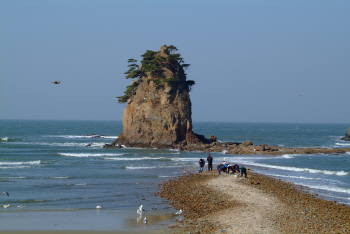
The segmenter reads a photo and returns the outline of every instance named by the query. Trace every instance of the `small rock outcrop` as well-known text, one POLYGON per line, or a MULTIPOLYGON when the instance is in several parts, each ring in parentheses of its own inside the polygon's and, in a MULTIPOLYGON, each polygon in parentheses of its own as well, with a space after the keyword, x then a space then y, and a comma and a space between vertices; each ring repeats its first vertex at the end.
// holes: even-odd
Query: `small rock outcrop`
POLYGON ((177 50, 175 46, 169 46, 169 48, 165 45, 160 48, 159 52, 149 51, 142 55, 143 59, 140 66, 135 64, 136 60, 132 59, 129 60, 131 69, 126 74, 131 78, 136 78, 127 89, 125 96, 119 97, 119 102, 127 102, 123 117, 123 130, 114 144, 136 147, 143 147, 170 148, 175 144, 195 144, 210 143, 210 141, 203 136, 195 134, 192 130, 191 107, 191 102, 189 93, 194 81, 187 80, 184 70, 190 64, 184 64, 180 54, 172 53, 177 50))
POLYGON ((341 140, 350 141, 350 129, 349 127, 348 131, 345 136, 340 139, 341 140))

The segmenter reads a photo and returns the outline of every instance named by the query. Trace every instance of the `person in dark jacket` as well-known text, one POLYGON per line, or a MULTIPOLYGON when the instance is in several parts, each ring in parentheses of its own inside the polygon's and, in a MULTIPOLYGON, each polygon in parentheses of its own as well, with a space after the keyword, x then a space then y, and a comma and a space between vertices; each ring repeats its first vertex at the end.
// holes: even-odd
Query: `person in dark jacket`
POLYGON ((202 173, 203 172, 203 168, 205 164, 205 160, 201 158, 199 161, 199 173, 202 173))
POLYGON ((212 165, 213 159, 209 153, 207 158, 208 166, 208 171, 212 171, 212 167, 214 167, 212 165))
POLYGON ((241 176, 242 178, 243 174, 245 174, 245 178, 247 178, 247 175, 246 168, 243 166, 240 167, 241 176))

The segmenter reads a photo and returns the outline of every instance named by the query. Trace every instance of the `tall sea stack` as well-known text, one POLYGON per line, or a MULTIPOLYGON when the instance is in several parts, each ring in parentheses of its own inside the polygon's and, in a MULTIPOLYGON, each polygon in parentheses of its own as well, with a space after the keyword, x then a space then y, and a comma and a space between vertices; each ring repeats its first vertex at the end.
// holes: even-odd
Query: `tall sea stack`
POLYGON ((203 136, 192 133, 191 102, 189 93, 194 82, 186 78, 185 70, 190 64, 185 64, 180 54, 173 52, 177 51, 176 47, 163 45, 158 52, 148 50, 142 57, 141 65, 136 64, 137 60, 129 59, 129 70, 124 74, 127 74, 126 78, 136 78, 127 89, 124 96, 117 97, 120 103, 128 102, 123 115, 123 130, 114 144, 123 145, 133 147, 144 147, 171 148, 178 144, 190 144, 211 143, 203 136))

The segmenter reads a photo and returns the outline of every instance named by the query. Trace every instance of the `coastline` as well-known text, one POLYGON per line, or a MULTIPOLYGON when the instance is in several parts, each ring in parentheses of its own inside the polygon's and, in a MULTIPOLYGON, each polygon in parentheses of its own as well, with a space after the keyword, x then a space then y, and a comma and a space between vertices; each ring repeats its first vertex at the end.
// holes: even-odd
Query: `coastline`
POLYGON ((249 178, 235 177, 230 174, 217 175, 217 171, 213 172, 206 171, 202 174, 187 174, 164 183, 161 191, 160 196, 169 200, 170 204, 176 209, 183 209, 183 214, 186 218, 184 222, 179 223, 180 233, 187 231, 203 233, 218 233, 224 230, 228 233, 344 233, 350 232, 350 206, 341 204, 331 201, 327 201, 317 197, 317 194, 311 194, 306 187, 299 186, 260 174, 251 172, 247 173, 249 178))

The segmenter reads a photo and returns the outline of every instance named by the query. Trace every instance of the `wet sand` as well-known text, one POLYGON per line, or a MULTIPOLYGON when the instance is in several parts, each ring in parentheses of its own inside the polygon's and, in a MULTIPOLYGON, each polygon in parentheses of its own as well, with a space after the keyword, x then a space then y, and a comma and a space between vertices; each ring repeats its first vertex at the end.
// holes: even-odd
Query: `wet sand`
POLYGON ((248 173, 248 178, 234 176, 230 174, 217 175, 217 172, 209 172, 204 173, 188 174, 169 181, 163 184, 160 196, 169 200, 169 203, 177 209, 182 209, 185 220, 179 223, 177 233, 189 232, 194 233, 221 233, 224 229, 226 233, 350 233, 350 207, 342 204, 318 198, 316 194, 310 194, 305 187, 298 186, 275 179, 256 173, 248 173))

